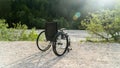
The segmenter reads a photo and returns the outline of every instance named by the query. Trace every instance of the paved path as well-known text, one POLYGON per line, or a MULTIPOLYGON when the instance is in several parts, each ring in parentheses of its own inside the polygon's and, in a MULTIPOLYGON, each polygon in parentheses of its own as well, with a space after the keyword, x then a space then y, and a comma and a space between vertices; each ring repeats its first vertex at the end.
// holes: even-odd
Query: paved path
POLYGON ((83 43, 76 42, 72 42, 72 46, 73 50, 68 53, 67 52, 64 56, 60 57, 55 56, 51 49, 47 50, 49 51, 43 52, 39 51, 36 46, 35 42, 19 41, 15 41, 17 42, 0 42, 0 68, 120 68, 120 44, 116 43, 87 43, 81 42, 83 43))

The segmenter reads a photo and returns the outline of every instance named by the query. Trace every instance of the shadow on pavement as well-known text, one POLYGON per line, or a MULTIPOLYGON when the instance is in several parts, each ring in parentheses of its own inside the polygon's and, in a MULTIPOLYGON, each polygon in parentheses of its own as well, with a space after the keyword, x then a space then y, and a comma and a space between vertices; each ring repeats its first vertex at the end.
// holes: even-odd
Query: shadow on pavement
POLYGON ((41 51, 37 53, 34 54, 22 59, 7 65, 4 67, 2 68, 50 68, 54 65, 65 56, 58 57, 54 55, 50 55, 52 54, 51 51, 52 53, 52 49, 51 49, 45 52, 41 52, 41 51))

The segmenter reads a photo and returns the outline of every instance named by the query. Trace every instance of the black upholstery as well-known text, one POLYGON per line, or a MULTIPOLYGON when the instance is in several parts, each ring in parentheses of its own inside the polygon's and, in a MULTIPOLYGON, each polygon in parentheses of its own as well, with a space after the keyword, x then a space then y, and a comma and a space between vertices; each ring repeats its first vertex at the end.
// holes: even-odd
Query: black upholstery
POLYGON ((45 34, 48 41, 52 41, 54 37, 57 33, 58 32, 57 23, 55 22, 49 22, 45 24, 45 34))

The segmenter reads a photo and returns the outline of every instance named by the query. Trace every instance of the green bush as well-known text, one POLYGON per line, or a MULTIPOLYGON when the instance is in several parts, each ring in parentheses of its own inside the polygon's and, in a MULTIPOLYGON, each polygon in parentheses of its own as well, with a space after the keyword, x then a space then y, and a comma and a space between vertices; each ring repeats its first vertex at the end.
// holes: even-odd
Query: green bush
POLYGON ((16 29, 23 29, 27 30, 28 27, 24 24, 22 25, 20 21, 19 23, 15 24, 13 24, 15 30, 16 29))
POLYGON ((36 39, 38 35, 35 31, 35 29, 34 27, 28 35, 30 41, 31 40, 36 40, 36 39))
POLYGON ((9 28, 8 30, 7 26, 8 28, 8 24, 5 24, 5 20, 4 19, 0 19, 0 41, 35 41, 35 40, 37 37, 37 32, 35 32, 35 29, 30 30, 30 32, 28 32, 27 27, 26 25, 21 25, 21 23, 13 24, 14 26, 14 28, 9 28))
POLYGON ((120 11, 114 10, 102 10, 100 11, 95 13, 91 13, 87 18, 82 21, 82 26, 83 24, 86 28, 88 30, 93 34, 94 34, 102 38, 103 38, 108 41, 112 40, 116 41, 120 41, 120 11))
POLYGON ((0 40, 8 40, 6 39, 8 35, 7 33, 8 31, 7 27, 9 26, 6 24, 5 25, 5 20, 4 19, 0 19, 0 40))

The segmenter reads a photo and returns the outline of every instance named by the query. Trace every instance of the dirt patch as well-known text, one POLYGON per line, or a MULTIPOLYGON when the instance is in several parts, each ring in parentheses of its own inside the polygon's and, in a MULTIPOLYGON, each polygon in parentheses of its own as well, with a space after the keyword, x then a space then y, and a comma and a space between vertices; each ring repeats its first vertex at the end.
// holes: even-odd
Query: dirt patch
POLYGON ((83 43, 76 42, 72 42, 72 51, 71 51, 63 56, 59 57, 55 56, 55 55, 52 50, 52 48, 51 48, 47 51, 46 52, 42 52, 37 49, 36 44, 35 42, 20 41, 16 41, 14 42, 0 42, 0 68, 120 68, 120 44, 116 43, 87 43, 83 42, 83 43))

